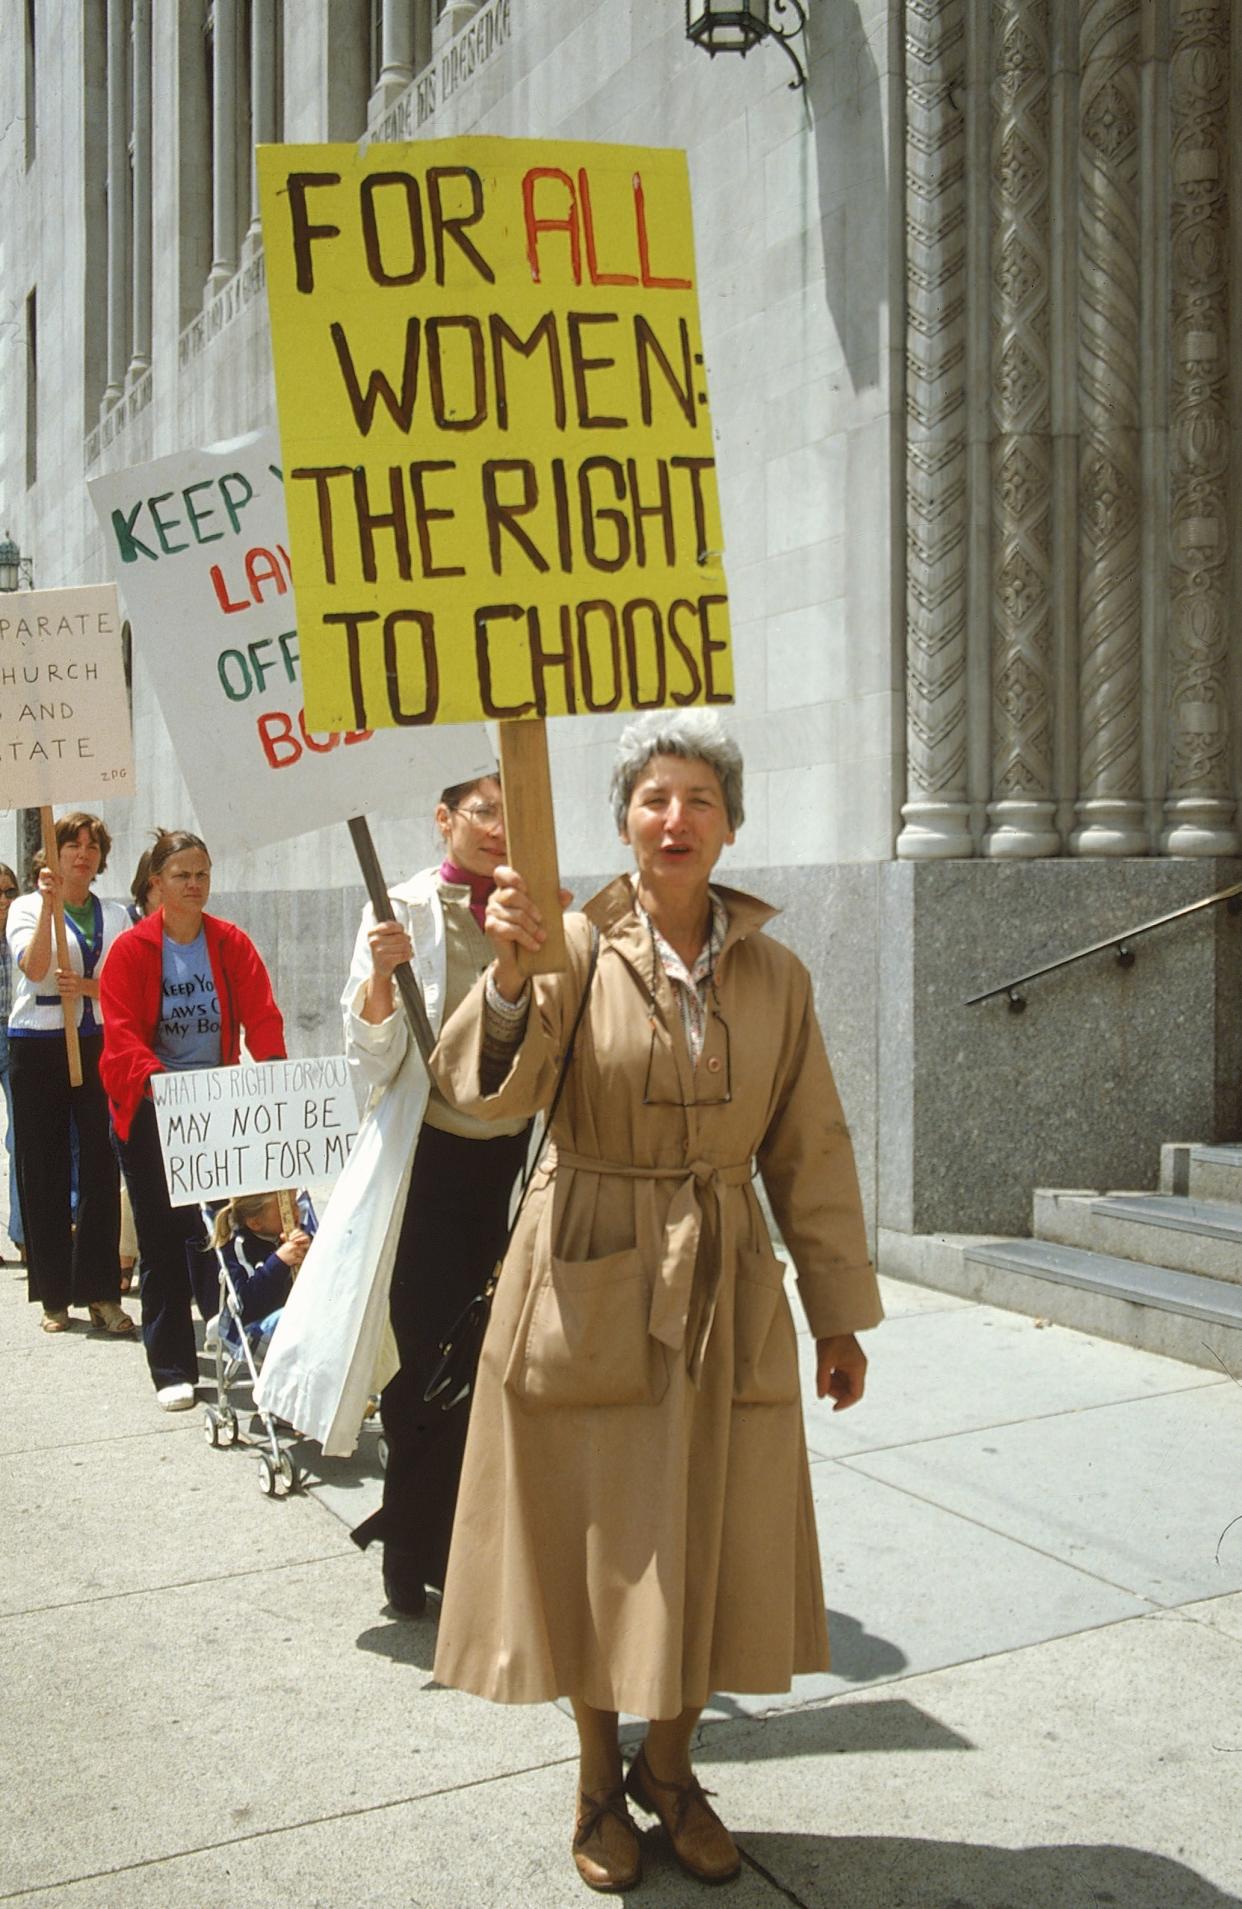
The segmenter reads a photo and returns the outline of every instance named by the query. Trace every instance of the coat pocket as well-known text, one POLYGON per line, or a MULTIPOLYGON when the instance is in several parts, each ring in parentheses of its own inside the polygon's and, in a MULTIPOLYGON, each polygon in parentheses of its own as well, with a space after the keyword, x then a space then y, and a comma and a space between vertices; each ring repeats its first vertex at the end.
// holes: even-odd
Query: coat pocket
POLYGON ((795 1327, 783 1284, 783 1268, 772 1254, 744 1248, 739 1254, 734 1306, 734 1401, 741 1404, 790 1404, 799 1398, 798 1357, 795 1327))
POLYGON ((533 1408, 658 1404, 668 1387, 667 1352, 647 1331, 652 1291, 646 1264, 636 1248, 597 1259, 576 1262, 553 1258, 535 1299, 525 1333, 516 1341, 506 1377, 507 1386, 533 1408))

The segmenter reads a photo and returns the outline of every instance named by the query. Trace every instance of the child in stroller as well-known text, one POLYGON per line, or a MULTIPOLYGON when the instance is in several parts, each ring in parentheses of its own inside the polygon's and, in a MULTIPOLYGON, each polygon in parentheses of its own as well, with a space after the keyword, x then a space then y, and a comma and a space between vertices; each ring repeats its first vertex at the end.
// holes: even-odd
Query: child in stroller
MULTIPOLYGON (((293 1197, 298 1224, 287 1231, 282 1220, 279 1192, 235 1196, 222 1204, 203 1207, 210 1240, 220 1267, 220 1311, 206 1327, 203 1350, 216 1353, 217 1403, 206 1408, 204 1434, 211 1445, 237 1443, 242 1434, 237 1414, 230 1401, 230 1387, 242 1366, 252 1387, 297 1272, 318 1226, 310 1196, 303 1190, 293 1197)), ((260 1457, 263 1490, 273 1496, 279 1479, 292 1491, 299 1479, 288 1453, 281 1447, 277 1422, 260 1411, 267 1452, 260 1457)))
POLYGON ((234 1360, 241 1361, 243 1330, 259 1367, 295 1277, 318 1225, 310 1197, 304 1190, 294 1197, 299 1225, 285 1236, 277 1191, 239 1196, 206 1211, 210 1242, 229 1281, 222 1279, 220 1315, 208 1325, 205 1344, 211 1350, 216 1335, 234 1360))

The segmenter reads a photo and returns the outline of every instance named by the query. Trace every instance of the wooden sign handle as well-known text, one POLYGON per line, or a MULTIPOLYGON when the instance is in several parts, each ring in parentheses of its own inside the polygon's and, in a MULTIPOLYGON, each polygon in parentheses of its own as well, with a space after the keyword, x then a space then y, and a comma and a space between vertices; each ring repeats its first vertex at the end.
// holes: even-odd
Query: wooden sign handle
MULTIPOLYGON (((83 1079, 76 1011, 73 1003, 62 1000, 62 1008, 70 1084, 80 1088, 83 1079)), ((57 892, 53 901, 53 919, 56 968, 68 970, 71 964, 62 897, 57 892)), ((56 842, 52 807, 45 805, 40 807, 40 818, 43 853, 48 866, 55 873, 59 871, 59 853, 56 842)))
POLYGON ((555 830, 545 720, 500 722, 500 760, 509 865, 522 874, 542 915, 548 939, 537 953, 519 952, 520 967, 525 974, 563 973, 566 963, 555 830))
POLYGON ((300 1222, 293 1191, 282 1188, 278 1193, 278 1199, 282 1229, 287 1235, 298 1229, 300 1222))

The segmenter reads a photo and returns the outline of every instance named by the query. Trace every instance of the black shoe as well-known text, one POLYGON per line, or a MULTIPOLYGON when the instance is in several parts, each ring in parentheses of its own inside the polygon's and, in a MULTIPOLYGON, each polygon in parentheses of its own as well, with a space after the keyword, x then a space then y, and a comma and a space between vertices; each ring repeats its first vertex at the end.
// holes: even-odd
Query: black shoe
POLYGON ((386 1600, 391 1609, 401 1616, 415 1618, 424 1615, 427 1601, 425 1584, 419 1567, 413 1558, 401 1552, 394 1552, 386 1545, 383 1566, 383 1584, 386 1600))

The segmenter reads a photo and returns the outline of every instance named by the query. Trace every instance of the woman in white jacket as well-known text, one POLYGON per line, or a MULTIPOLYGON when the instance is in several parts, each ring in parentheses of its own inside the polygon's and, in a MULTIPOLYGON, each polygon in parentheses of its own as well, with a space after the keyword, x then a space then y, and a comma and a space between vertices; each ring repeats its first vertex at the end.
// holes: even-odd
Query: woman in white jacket
POLYGON ((505 1243, 512 1190, 526 1153, 526 1122, 487 1123, 459 1113, 429 1081, 392 977, 398 964, 412 961, 435 1034, 492 959, 481 924, 495 869, 507 853, 499 781, 490 775, 445 789, 434 815, 445 845, 445 860, 389 890, 396 920, 381 923, 365 908, 342 1001, 346 1051, 365 1099, 364 1123, 268 1351, 258 1395, 265 1406, 321 1441, 326 1452, 351 1451, 368 1393, 386 1378, 380 1407, 389 1448, 382 1508, 352 1533, 360 1547, 382 1540, 384 1589, 392 1609, 405 1616, 422 1612, 426 1585, 443 1586, 468 1413, 425 1406, 423 1394, 449 1327, 482 1286, 505 1243), (384 1345, 384 1300, 395 1344, 384 1345))

